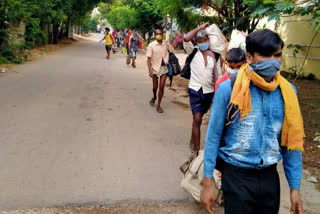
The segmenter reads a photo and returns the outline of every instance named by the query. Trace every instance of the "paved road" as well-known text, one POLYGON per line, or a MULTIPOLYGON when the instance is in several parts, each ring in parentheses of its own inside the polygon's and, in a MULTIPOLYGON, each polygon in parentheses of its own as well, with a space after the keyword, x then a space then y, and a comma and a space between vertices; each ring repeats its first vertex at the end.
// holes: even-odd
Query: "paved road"
POLYGON ((148 103, 151 96, 151 82, 147 74, 144 60, 140 59, 137 70, 125 65, 125 57, 120 54, 112 55, 112 59, 107 62, 103 43, 92 41, 82 41, 54 53, 17 67, 13 71, 0 77, 0 148, 0 208, 5 209, 50 206, 69 204, 98 203, 110 203, 120 200, 183 200, 188 198, 179 185, 181 177, 178 168, 188 154, 187 145, 191 121, 190 112, 178 107, 170 101, 169 97, 164 98, 163 106, 165 113, 160 115, 148 103))

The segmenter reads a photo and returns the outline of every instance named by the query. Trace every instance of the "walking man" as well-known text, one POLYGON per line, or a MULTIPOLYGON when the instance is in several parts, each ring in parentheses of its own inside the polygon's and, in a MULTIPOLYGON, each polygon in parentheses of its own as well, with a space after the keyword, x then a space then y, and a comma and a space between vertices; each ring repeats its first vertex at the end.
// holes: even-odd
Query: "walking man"
POLYGON ((156 109, 158 113, 163 113, 164 111, 160 106, 162 98, 164 93, 164 89, 168 71, 167 65, 169 60, 169 55, 168 51, 173 52, 173 48, 167 41, 163 41, 163 29, 156 29, 155 33, 156 37, 156 41, 150 43, 147 49, 147 58, 148 56, 147 62, 149 73, 150 78, 152 78, 153 84, 153 97, 150 101, 150 105, 153 106, 157 99, 157 91, 159 86, 158 101, 156 109))
POLYGON ((107 26, 105 29, 105 36, 98 42, 103 42, 101 41, 106 40, 106 46, 105 46, 107 53, 107 57, 105 58, 110 59, 110 54, 112 47, 113 44, 115 44, 115 40, 111 33, 110 34, 110 30, 107 26))
POLYGON ((133 34, 134 35, 130 38, 129 47, 130 52, 129 55, 131 57, 132 61, 132 67, 134 67, 135 69, 136 65, 135 62, 136 58, 136 54, 140 44, 140 41, 137 31, 134 31, 133 34))
POLYGON ((253 32, 246 38, 247 62, 240 69, 233 87, 230 79, 225 81, 220 84, 215 96, 210 117, 204 152, 204 171, 203 186, 200 198, 203 206, 210 214, 214 213, 214 193, 212 187, 212 177, 218 155, 223 160, 222 187, 224 194, 225 214, 278 214, 280 202, 280 184, 277 169, 277 163, 282 159, 285 174, 290 188, 291 214, 303 214, 303 208, 300 196, 300 186, 302 174, 302 157, 304 130, 303 123, 295 87, 280 75, 281 56, 284 43, 277 33, 266 29, 253 32))
POLYGON ((190 64, 191 71, 191 75, 188 87, 188 95, 189 93, 190 104, 193 116, 192 130, 190 142, 190 148, 191 152, 196 152, 200 150, 200 129, 202 122, 203 115, 207 113, 211 106, 212 101, 214 94, 214 87, 215 83, 222 74, 221 69, 221 62, 220 55, 209 50, 209 38, 206 31, 204 29, 210 24, 206 23, 188 33, 184 39, 185 43, 191 41, 194 37, 198 47, 198 50, 190 64))

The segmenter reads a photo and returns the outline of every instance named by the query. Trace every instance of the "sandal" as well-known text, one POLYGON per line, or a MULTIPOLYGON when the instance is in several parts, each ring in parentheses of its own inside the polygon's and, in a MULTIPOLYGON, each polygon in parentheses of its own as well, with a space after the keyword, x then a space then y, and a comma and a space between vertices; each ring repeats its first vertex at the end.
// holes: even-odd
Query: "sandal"
POLYGON ((163 113, 164 111, 161 107, 157 107, 156 109, 158 113, 163 113))
POLYGON ((152 98, 149 103, 150 103, 151 106, 154 106, 156 99, 157 98, 152 98))

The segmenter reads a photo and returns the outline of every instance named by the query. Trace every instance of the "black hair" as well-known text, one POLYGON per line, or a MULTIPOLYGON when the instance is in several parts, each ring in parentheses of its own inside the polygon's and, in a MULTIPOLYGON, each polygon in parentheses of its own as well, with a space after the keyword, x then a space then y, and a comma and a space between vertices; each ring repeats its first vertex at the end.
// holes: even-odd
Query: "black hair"
POLYGON ((227 62, 231 63, 235 63, 244 62, 246 61, 246 55, 244 51, 240 48, 233 48, 229 50, 226 54, 226 58, 227 62))
POLYGON ((270 56, 274 53, 279 50, 279 47, 283 48, 284 47, 284 43, 283 41, 278 34, 268 29, 262 29, 264 30, 259 30, 251 33, 247 36, 246 41, 246 48, 247 52, 251 54, 253 57, 254 53, 258 53, 262 55, 263 56, 270 56))
POLYGON ((157 28, 156 28, 154 32, 157 32, 155 31, 160 30, 163 34, 163 28, 159 27, 157 28))
POLYGON ((110 32, 110 28, 106 27, 105 30, 110 32))

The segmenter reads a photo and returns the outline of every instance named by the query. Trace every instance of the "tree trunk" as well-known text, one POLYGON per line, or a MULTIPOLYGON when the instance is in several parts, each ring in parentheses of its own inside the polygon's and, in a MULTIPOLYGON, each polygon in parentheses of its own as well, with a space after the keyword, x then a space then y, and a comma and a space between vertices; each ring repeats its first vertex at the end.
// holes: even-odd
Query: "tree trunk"
POLYGON ((56 24, 53 25, 53 44, 57 44, 59 40, 59 33, 60 35, 59 27, 60 25, 56 23, 56 24))

